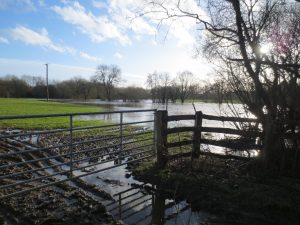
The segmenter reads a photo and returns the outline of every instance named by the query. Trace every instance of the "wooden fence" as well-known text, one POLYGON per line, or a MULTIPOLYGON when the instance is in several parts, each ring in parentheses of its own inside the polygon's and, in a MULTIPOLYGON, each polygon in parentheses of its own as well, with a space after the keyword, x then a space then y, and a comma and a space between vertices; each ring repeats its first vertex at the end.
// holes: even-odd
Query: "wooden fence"
MULTIPOLYGON (((200 152, 200 145, 204 144, 228 148, 240 150, 259 149, 263 147, 253 142, 245 143, 245 141, 231 140, 223 140, 208 139, 204 138, 202 134, 203 132, 210 133, 218 133, 234 135, 239 135, 243 137, 250 137, 254 138, 259 137, 263 134, 256 131, 248 131, 230 128, 218 127, 206 127, 202 126, 202 120, 213 120, 225 122, 240 122, 257 123, 257 119, 251 118, 228 117, 208 115, 204 114, 200 111, 198 111, 193 115, 174 115, 168 116, 168 112, 166 110, 156 111, 155 123, 157 159, 158 165, 163 168, 170 159, 187 156, 191 156, 191 159, 198 157, 203 152, 200 152), (188 140, 180 140, 176 142, 168 142, 168 135, 183 132, 192 132, 192 139, 188 140), (168 122, 175 121, 180 121, 183 120, 194 120, 194 126, 168 128, 168 122), (169 154, 172 148, 185 146, 186 145, 191 145, 192 147, 190 152, 174 154, 169 154)), ((232 158, 239 158, 243 159, 244 157, 231 155, 232 158)), ((217 155, 221 157, 223 155, 217 155)))

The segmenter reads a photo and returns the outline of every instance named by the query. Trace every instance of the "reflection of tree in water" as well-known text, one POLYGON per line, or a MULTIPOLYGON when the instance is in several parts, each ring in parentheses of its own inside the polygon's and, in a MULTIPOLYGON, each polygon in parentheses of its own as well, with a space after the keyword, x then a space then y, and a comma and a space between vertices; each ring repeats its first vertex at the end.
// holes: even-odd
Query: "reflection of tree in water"
POLYGON ((157 187, 155 188, 147 185, 137 188, 130 188, 126 190, 120 192, 114 195, 117 200, 105 206, 111 214, 116 218, 120 219, 126 224, 151 224, 162 225, 170 222, 173 224, 198 224, 199 220, 207 219, 207 216, 200 218, 198 213, 191 212, 190 205, 184 201, 177 202, 173 199, 172 194, 168 193, 157 187))
MULTIPOLYGON (((131 188, 114 195, 117 196, 117 200, 114 206, 108 210, 118 218, 127 224, 137 224, 142 223, 142 224, 146 223, 147 225, 151 220, 151 224, 162 225, 165 223, 165 211, 166 207, 165 204, 166 194, 159 192, 154 192, 147 194, 141 191, 134 192, 138 189, 131 188)), ((108 206, 112 204, 108 204, 108 206)))
POLYGON ((152 224, 163 225, 165 221, 164 222, 165 210, 165 197, 162 193, 158 192, 157 191, 154 195, 153 193, 152 204, 152 220, 151 222, 152 224))
POLYGON ((112 118, 112 114, 103 114, 103 120, 111 120, 112 118))

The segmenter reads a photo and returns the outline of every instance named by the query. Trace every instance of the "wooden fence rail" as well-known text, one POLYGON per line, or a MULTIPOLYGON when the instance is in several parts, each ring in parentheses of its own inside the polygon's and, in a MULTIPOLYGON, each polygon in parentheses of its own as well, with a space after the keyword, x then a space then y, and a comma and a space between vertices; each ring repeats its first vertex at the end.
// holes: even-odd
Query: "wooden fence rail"
POLYGON ((156 139, 157 159, 158 165, 163 168, 166 164, 168 160, 173 159, 184 156, 191 156, 192 160, 200 155, 200 145, 205 144, 234 149, 240 150, 259 149, 263 147, 252 142, 246 143, 242 141, 230 140, 215 140, 202 138, 202 132, 213 133, 218 133, 234 135, 239 135, 243 137, 252 138, 261 137, 263 133, 254 131, 247 131, 236 129, 231 128, 215 127, 202 127, 202 120, 210 120, 234 122, 241 122, 258 123, 257 119, 253 118, 248 118, 228 117, 208 115, 204 114, 200 111, 198 111, 193 115, 174 115, 168 116, 168 112, 166 110, 156 111, 155 122, 156 139), (183 132, 192 132, 193 134, 191 140, 184 140, 168 143, 168 135, 183 132), (168 122, 175 121, 180 121, 183 120, 194 120, 194 126, 168 128, 168 122), (170 155, 168 149, 178 147, 186 146, 187 145, 192 145, 192 149, 191 152, 187 152, 176 154, 170 155))
POLYGON ((260 132, 253 131, 237 130, 239 129, 226 128, 208 127, 202 127, 202 130, 203 132, 216 133, 230 134, 244 136, 250 136, 261 137, 262 135, 262 133, 260 132))
POLYGON ((219 116, 209 115, 203 114, 203 119, 210 120, 216 120, 226 122, 224 121, 233 122, 258 122, 258 120, 254 118, 245 118, 233 117, 229 117, 219 116))
POLYGON ((168 121, 172 121, 187 120, 193 120, 195 119, 195 115, 171 115, 173 116, 168 116, 167 122, 168 121))

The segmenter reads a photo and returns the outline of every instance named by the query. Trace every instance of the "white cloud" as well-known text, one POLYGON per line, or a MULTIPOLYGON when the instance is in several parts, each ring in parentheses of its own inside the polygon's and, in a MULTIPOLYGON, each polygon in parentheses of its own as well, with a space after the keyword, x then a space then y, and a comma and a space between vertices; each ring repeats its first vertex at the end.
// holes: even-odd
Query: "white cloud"
POLYGON ((124 34, 121 31, 118 27, 105 16, 96 16, 91 12, 86 11, 84 7, 78 2, 74 2, 73 4, 69 4, 63 7, 57 6, 52 7, 53 10, 62 17, 64 21, 74 25, 82 32, 88 35, 90 39, 94 42, 100 42, 104 41, 108 39, 115 39, 119 41, 123 45, 127 45, 131 43, 128 37, 124 34))
MULTIPOLYGON (((11 36, 12 34, 13 39, 21 41, 27 44, 35 46, 39 46, 46 49, 50 49, 60 53, 67 53, 73 55, 75 55, 79 52, 74 48, 65 46, 63 47, 54 43, 49 37, 48 35, 48 31, 44 28, 43 28, 39 31, 35 31, 30 29, 23 26, 18 26, 15 28, 10 30, 11 36)), ((96 57, 88 54, 88 53, 81 51, 79 53, 80 57, 87 59, 91 61, 101 61, 101 58, 96 57)), ((1 42, 5 43, 8 43, 8 40, 4 38, 0 37, 0 44, 1 42)))
MULTIPOLYGON (((178 0, 173 0, 163 1, 163 9, 158 3, 157 5, 148 3, 143 0, 111 0, 109 6, 109 12, 113 20, 125 29, 130 29, 138 35, 162 35, 162 40, 168 39, 172 39, 176 40, 178 46, 192 46, 196 43, 194 34, 197 25, 195 19, 184 17, 172 17, 168 19, 166 13, 164 12, 165 8, 171 14, 182 15, 182 12, 177 8, 178 0), (136 13, 140 11, 143 15, 136 13)), ((197 14, 203 18, 207 16, 195 0, 183 0, 180 5, 181 9, 192 14, 197 14)))
POLYGON ((123 29, 128 29, 139 35, 154 35, 156 34, 156 30, 155 26, 148 21, 145 20, 145 18, 135 15, 134 9, 133 9, 129 6, 127 6, 128 8, 120 6, 121 5, 115 4, 114 5, 114 1, 112 1, 109 10, 109 12, 114 22, 123 29))
MULTIPOLYGON (((132 35, 132 39, 141 40, 145 34, 151 36, 162 35, 164 41, 166 39, 173 39, 177 41, 178 46, 192 46, 196 43, 194 34, 197 26, 195 19, 183 17, 176 17, 165 20, 166 15, 158 5, 147 3, 143 0, 112 0, 105 2, 97 0, 93 0, 92 4, 94 8, 98 9, 99 15, 87 10, 83 5, 76 1, 65 1, 63 6, 56 5, 51 8, 60 16, 61 16, 64 21, 73 25, 79 30, 90 38, 93 42, 100 43, 111 39, 115 39, 123 45, 132 44, 129 35, 132 35), (145 13, 142 15, 138 12, 145 13)), ((204 12, 195 0, 184 0, 181 4, 182 9, 192 14, 196 13, 203 17, 207 16, 204 12)), ((171 13, 179 15, 183 14, 177 9, 178 0, 168 0, 163 3, 165 8, 171 13)))
POLYGON ((0 43, 8 44, 9 43, 8 39, 0 36, 0 43))
POLYGON ((64 50, 68 53, 72 55, 74 55, 78 52, 77 51, 75 48, 71 47, 64 47, 64 50))
POLYGON ((101 61, 102 59, 101 58, 90 55, 88 53, 80 51, 82 52, 79 53, 81 57, 87 59, 91 61, 101 61))
POLYGON ((192 34, 195 32, 191 32, 195 29, 187 29, 186 24, 184 23, 180 24, 179 24, 176 26, 171 27, 170 32, 170 33, 177 41, 177 46, 192 46, 195 44, 196 44, 195 36, 192 34))
MULTIPOLYGON (((45 61, 22 60, 12 59, 0 58, 0 77, 9 74, 13 74, 19 76, 26 74, 30 74, 31 75, 45 77, 45 61)), ((95 68, 92 68, 75 66, 59 64, 51 63, 50 61, 49 66, 49 81, 58 80, 64 80, 73 78, 75 74, 76 75, 89 79, 95 72, 95 68)))
POLYGON ((113 55, 117 58, 120 59, 124 58, 123 57, 123 55, 121 53, 117 52, 113 55))
POLYGON ((11 33, 12 37, 16 40, 18 40, 30 45, 34 45, 53 50, 61 53, 65 52, 65 49, 53 43, 51 39, 48 37, 48 33, 46 29, 44 28, 41 29, 39 33, 23 26, 17 26, 16 28, 12 29, 11 28, 11 33))

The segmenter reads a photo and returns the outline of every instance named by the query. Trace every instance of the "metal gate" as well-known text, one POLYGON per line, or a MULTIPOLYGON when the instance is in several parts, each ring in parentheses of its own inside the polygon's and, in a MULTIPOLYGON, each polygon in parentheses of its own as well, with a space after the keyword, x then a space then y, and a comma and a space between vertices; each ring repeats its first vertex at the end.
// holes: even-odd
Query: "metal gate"
POLYGON ((2 199, 63 182, 89 175, 130 163, 134 163, 151 157, 155 154, 154 143, 154 114, 156 110, 150 109, 148 110, 114 111, 108 112, 82 113, 55 114, 41 115, 6 116, 0 117, 0 199, 2 199), (26 129, 28 123, 36 129, 30 130, 26 129))

